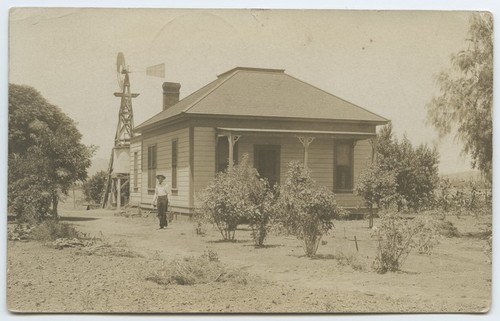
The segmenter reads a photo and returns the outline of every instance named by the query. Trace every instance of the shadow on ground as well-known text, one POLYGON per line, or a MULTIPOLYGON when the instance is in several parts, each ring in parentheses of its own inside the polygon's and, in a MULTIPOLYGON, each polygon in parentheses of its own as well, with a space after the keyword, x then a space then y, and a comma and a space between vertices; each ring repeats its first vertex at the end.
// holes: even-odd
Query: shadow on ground
POLYGON ((91 217, 75 217, 71 216, 73 217, 60 217, 59 221, 78 221, 88 221, 97 220, 101 218, 91 217))

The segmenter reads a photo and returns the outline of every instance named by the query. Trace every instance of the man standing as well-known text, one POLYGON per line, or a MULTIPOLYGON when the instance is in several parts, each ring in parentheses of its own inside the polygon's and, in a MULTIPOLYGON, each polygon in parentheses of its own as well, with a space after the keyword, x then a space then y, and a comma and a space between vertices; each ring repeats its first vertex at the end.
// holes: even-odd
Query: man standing
POLYGON ((160 229, 167 227, 168 225, 166 214, 167 209, 168 205, 168 185, 165 180, 166 177, 162 174, 158 174, 156 177, 158 181, 155 188, 155 192, 153 200, 153 207, 157 206, 158 210, 158 214, 160 229))

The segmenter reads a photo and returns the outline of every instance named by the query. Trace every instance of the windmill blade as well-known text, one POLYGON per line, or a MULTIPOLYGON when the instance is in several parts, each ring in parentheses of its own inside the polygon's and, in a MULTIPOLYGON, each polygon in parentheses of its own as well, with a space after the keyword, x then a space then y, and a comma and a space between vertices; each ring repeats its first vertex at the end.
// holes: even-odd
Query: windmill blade
POLYGON ((146 74, 149 76, 157 77, 161 78, 165 78, 165 64, 163 63, 148 67, 146 70, 146 74))

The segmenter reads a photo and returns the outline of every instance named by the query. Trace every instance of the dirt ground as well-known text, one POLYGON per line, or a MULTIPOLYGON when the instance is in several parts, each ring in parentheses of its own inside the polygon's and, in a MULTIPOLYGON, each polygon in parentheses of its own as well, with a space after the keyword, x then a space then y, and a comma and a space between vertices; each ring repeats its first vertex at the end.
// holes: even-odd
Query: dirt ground
POLYGON ((324 237, 316 258, 305 258, 301 243, 296 238, 285 236, 269 236, 265 248, 254 248, 249 229, 242 228, 236 231, 236 243, 220 242, 221 236, 212 226, 205 225, 205 235, 197 235, 195 222, 179 216, 164 230, 159 230, 156 217, 130 217, 118 216, 111 210, 63 210, 63 222, 73 224, 79 231, 102 238, 122 251, 88 255, 77 248, 56 249, 38 242, 8 241, 7 297, 9 310, 21 312, 219 312, 321 312, 325 313, 366 312, 486 312, 491 304, 491 265, 483 251, 485 240, 476 237, 488 218, 448 217, 464 236, 443 238, 431 256, 415 253, 411 253, 401 272, 378 274, 370 268, 375 255, 375 242, 371 239, 367 221, 337 221, 333 232, 324 237), (201 255, 209 249, 216 252, 222 265, 247 271, 252 277, 248 284, 222 283, 217 282, 193 285, 160 285, 145 278, 171 260, 201 255), (366 270, 358 271, 347 265, 342 265, 337 258, 342 254, 356 254, 355 235, 358 242, 359 256, 366 265, 366 270))

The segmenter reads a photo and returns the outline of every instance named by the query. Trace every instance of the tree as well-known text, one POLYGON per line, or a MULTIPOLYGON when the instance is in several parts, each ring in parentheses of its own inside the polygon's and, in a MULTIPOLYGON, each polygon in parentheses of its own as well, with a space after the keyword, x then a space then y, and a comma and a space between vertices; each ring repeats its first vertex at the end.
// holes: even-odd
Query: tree
POLYGON ((96 204, 100 203, 103 194, 105 189, 105 185, 107 177, 107 171, 100 171, 94 174, 94 175, 84 182, 82 187, 85 198, 86 201, 95 203, 96 204))
POLYGON ((315 255, 322 237, 325 234, 333 228, 333 219, 346 215, 346 212, 336 204, 334 194, 325 187, 317 184, 310 176, 310 171, 297 161, 293 161, 289 163, 285 184, 280 187, 278 205, 277 207, 280 211, 280 220, 285 228, 288 232, 304 242, 304 247, 306 255, 310 257, 315 255))
POLYGON ((87 169, 91 163, 90 159, 95 149, 91 146, 86 146, 81 143, 81 134, 76 127, 74 121, 61 111, 58 107, 51 104, 37 91, 32 87, 21 85, 9 84, 9 131, 8 135, 9 171, 9 205, 20 218, 24 215, 23 211, 30 207, 35 213, 29 214, 41 219, 52 213, 54 219, 58 217, 57 209, 60 193, 67 195, 70 188, 74 182, 86 180, 87 176, 87 169), (32 197, 39 198, 44 195, 42 203, 45 204, 50 197, 51 212, 50 214, 45 206, 37 208, 32 197), (31 197, 26 196, 28 190, 32 190, 31 197))
MULTIPOLYGON (((394 137, 392 130, 392 125, 388 124, 381 129, 377 138, 377 159, 379 168, 375 168, 377 176, 382 180, 386 176, 396 175, 396 195, 391 199, 397 203, 399 211, 405 207, 416 210, 420 210, 432 202, 434 195, 434 191, 439 181, 438 172, 439 155, 436 149, 431 149, 425 144, 421 144, 415 148, 405 135, 401 141, 394 137)), ((366 181, 370 184, 377 184, 380 182, 375 182, 366 181)), ((371 179, 368 175, 365 179, 371 179)))
POLYGON ((370 212, 369 223, 369 228, 373 228, 373 209, 375 205, 378 208, 387 206, 395 201, 397 188, 396 177, 396 172, 393 170, 383 170, 379 163, 373 163, 362 172, 359 178, 359 181, 356 187, 356 193, 364 198, 365 204, 368 208, 370 212))
POLYGON ((430 124, 437 129, 441 137, 449 134, 456 128, 455 139, 463 143, 462 152, 471 156, 473 168, 478 168, 488 180, 492 181, 492 126, 493 80, 493 19, 491 13, 477 13, 472 16, 467 40, 468 47, 451 56, 451 66, 436 75, 436 80, 440 89, 440 96, 434 97, 427 105, 427 119, 430 124))

